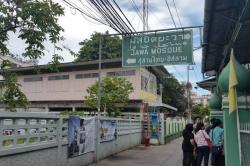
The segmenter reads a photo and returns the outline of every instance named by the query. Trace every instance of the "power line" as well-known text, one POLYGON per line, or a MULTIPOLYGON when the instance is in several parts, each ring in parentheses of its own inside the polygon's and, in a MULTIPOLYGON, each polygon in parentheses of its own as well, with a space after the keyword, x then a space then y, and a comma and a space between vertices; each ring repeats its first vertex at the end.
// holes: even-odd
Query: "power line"
MULTIPOLYGON (((197 83, 199 81, 196 73, 195 69, 193 70, 195 75, 196 81, 197 83)), ((197 68, 197 66, 195 64, 194 66, 197 68)))
POLYGON ((66 0, 62 0, 66 5, 78 11, 88 17, 92 19, 105 25, 108 25, 106 23, 99 19, 85 12, 75 4, 71 2, 66 0))
MULTIPOLYGON (((165 2, 167 6, 169 12, 173 23, 175 28, 177 28, 176 24, 171 11, 167 0, 165 0, 165 2)), ((175 66, 173 66, 173 67, 177 73, 181 78, 185 80, 183 76, 181 76, 183 75, 179 73, 175 66)))
MULTIPOLYGON (((180 26, 182 27, 182 25, 179 15, 178 10, 176 6, 175 0, 173 0, 174 7, 177 15, 180 26)), ((177 27, 174 20, 173 16, 168 3, 167 0, 165 0, 167 6, 170 14, 173 22, 175 26, 176 27, 177 27)), ((198 83, 198 79, 197 74, 194 68, 194 70, 195 77, 197 81, 198 83)), ((192 51, 195 51, 201 48, 196 48, 192 51)), ((196 64, 194 65, 197 70, 197 65, 196 64)), ((182 74, 177 73, 180 75, 182 74)))
POLYGON ((176 27, 177 27, 175 22, 171 11, 167 0, 165 0, 165 2, 167 6, 169 12, 173 23, 176 29, 176 27))
POLYGON ((182 28, 182 23, 181 23, 178 11, 176 5, 175 0, 173 0, 173 2, 175 9, 179 22, 179 23, 182 28))
POLYGON ((116 2, 117 1, 113 0, 113 4, 107 0, 97 0, 99 1, 88 0, 91 4, 92 2, 93 7, 97 9, 105 19, 108 23, 109 21, 110 26, 117 31, 122 34, 128 33, 135 32, 135 30, 131 23, 124 13, 116 2), (115 8, 116 6, 116 10, 115 8))
POLYGON ((132 7, 136 10, 137 14, 142 22, 143 22, 143 16, 138 7, 137 6, 137 5, 134 0, 130 0, 131 4, 132 7))
POLYGON ((180 74, 178 70, 177 70, 175 66, 173 66, 174 69, 179 76, 184 80, 185 80, 185 79, 182 74, 180 74))
POLYGON ((131 27, 132 27, 133 31, 136 31, 133 27, 131 23, 125 15, 124 13, 116 2, 117 1, 113 0, 114 3, 119 10, 125 18, 131 27))

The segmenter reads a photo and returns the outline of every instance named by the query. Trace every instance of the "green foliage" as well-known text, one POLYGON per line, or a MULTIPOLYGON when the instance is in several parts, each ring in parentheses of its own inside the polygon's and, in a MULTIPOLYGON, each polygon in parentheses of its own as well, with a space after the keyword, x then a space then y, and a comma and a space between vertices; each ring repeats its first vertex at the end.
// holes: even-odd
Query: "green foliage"
POLYGON ((59 67, 60 61, 63 61, 64 60, 63 57, 57 54, 54 54, 52 58, 52 62, 49 63, 49 67, 50 71, 57 72, 59 72, 58 65, 59 67))
POLYGON ((16 74, 14 73, 3 73, 5 80, 1 86, 2 89, 4 89, 4 93, 2 97, 1 98, 1 102, 5 105, 8 110, 12 111, 16 111, 16 108, 19 107, 23 108, 27 108, 29 104, 29 102, 27 98, 20 88, 21 85, 18 83, 16 74))
POLYGON ((63 111, 59 113, 62 115, 75 116, 84 116, 84 112, 76 111, 75 112, 71 111, 63 111))
POLYGON ((187 99, 184 95, 185 90, 185 86, 184 84, 180 84, 176 78, 172 76, 168 78, 159 80, 162 83, 163 87, 163 98, 162 96, 163 103, 166 103, 177 108, 179 112, 184 112, 186 108, 187 104, 187 99))
MULTIPOLYGON (((85 39, 83 42, 79 43, 81 46, 78 57, 77 57, 76 61, 86 61, 97 60, 99 55, 99 47, 100 33, 95 32, 95 33, 91 35, 90 39, 85 39)), ((102 59, 109 59, 121 57, 122 46, 122 42, 120 37, 116 36, 103 36, 102 39, 102 59)), ((108 32, 105 33, 108 34, 108 32)))
POLYGON ((64 11, 62 7, 57 3, 56 3, 51 0, 6 0, 0 2, 0 52, 4 55, 9 53, 6 42, 7 43, 9 39, 9 34, 10 32, 18 34, 18 38, 24 40, 26 45, 24 57, 28 57, 31 59, 38 59, 43 56, 45 51, 44 42, 49 41, 54 44, 63 39, 60 34, 64 30, 58 23, 58 17, 64 15, 64 11))
POLYGON ((205 118, 205 117, 210 115, 210 111, 208 107, 209 106, 206 106, 202 104, 197 104, 193 106, 192 109, 192 118, 199 116, 203 118, 205 118))
MULTIPOLYGON (((108 115, 111 116, 115 116, 119 115, 120 111, 120 108, 116 106, 118 105, 116 104, 124 104, 128 102, 129 100, 129 95, 132 91, 133 93, 133 88, 132 83, 130 83, 127 79, 119 77, 106 77, 102 80, 101 95, 102 93, 101 100, 101 110, 103 111, 107 111, 108 115)), ((89 96, 85 96, 85 101, 84 103, 91 108, 97 109, 98 93, 98 80, 97 82, 87 89, 88 95, 89 96)))

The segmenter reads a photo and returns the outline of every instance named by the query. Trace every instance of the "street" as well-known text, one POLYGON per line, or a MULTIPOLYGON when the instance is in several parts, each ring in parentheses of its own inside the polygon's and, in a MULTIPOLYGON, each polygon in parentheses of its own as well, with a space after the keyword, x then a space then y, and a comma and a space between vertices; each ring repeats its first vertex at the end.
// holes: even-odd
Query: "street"
POLYGON ((115 155, 109 157, 95 164, 90 165, 93 166, 107 166, 105 165, 112 166, 181 166, 182 164, 182 153, 181 146, 182 138, 179 138, 165 145, 159 146, 152 146, 148 147, 140 146, 124 151, 115 155))

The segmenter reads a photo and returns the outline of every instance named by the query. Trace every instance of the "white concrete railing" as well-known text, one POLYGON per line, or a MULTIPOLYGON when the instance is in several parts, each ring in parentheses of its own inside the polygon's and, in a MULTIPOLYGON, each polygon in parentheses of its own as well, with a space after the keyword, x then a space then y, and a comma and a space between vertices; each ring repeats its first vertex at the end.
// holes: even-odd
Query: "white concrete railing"
POLYGON ((0 156, 5 155, 40 149, 52 147, 67 143, 67 129, 68 131, 67 117, 63 116, 53 115, 40 114, 26 113, 20 113, 0 112, 0 156))
MULTIPOLYGON (((20 113, 0 112, 0 156, 11 154, 19 153, 29 151, 53 147, 58 147, 67 144, 68 120, 68 116, 61 116, 56 114, 34 113, 20 113)), ((127 135, 129 134, 140 133, 142 132, 142 127, 141 120, 130 119, 112 118, 101 117, 100 120, 115 120, 117 123, 117 132, 118 136, 127 135)))

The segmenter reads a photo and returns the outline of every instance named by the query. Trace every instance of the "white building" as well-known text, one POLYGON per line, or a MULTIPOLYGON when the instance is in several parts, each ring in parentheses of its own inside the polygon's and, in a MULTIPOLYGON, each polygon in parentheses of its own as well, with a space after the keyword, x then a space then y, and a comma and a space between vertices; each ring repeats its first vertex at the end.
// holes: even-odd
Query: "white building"
POLYGON ((204 95, 198 95, 197 93, 193 92, 191 94, 191 100, 193 104, 194 105, 199 104, 208 105, 210 100, 211 96, 210 94, 204 95))

